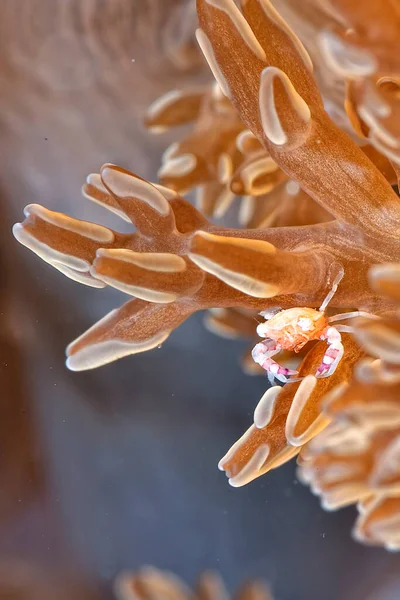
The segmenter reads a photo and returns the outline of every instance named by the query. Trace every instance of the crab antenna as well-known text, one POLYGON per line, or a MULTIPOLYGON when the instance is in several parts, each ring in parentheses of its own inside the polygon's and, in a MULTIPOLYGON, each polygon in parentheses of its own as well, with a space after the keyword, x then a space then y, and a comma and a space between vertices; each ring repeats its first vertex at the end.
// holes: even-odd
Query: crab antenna
POLYGON ((333 282, 331 289, 325 298, 319 309, 320 312, 324 312, 337 290, 338 286, 344 275, 344 270, 341 266, 339 272, 336 276, 333 282))

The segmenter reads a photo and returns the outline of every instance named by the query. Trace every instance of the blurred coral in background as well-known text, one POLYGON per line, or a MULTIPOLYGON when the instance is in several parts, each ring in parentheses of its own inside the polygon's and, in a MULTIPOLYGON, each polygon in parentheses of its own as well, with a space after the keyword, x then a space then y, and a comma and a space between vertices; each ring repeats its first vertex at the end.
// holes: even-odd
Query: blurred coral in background
POLYGON ((0 598, 3 600, 54 600, 54 598, 61 600, 99 600, 99 595, 88 585, 79 581, 70 574, 51 573, 47 570, 37 566, 20 561, 8 562, 0 563, 0 598))
MULTIPOLYGON (((149 600, 155 598, 162 598, 172 600, 188 600, 192 598, 198 600, 226 600, 230 597, 222 579, 218 573, 208 571, 201 574, 196 582, 193 592, 176 576, 172 573, 164 571, 149 566, 142 568, 136 572, 122 572, 116 579, 114 588, 118 600, 149 600)), ((233 597, 237 600, 273 600, 266 585, 260 581, 249 581, 242 586, 233 597)))

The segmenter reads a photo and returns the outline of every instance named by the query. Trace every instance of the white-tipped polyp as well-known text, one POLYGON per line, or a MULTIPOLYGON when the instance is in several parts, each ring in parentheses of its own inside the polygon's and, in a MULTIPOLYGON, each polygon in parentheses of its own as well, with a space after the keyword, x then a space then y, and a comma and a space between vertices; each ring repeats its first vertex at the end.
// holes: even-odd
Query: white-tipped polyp
POLYGON ((106 187, 116 196, 120 198, 136 198, 146 203, 159 213, 164 216, 168 214, 170 209, 169 204, 163 195, 156 188, 146 181, 141 179, 130 173, 124 172, 110 165, 104 165, 101 170, 101 174, 102 180, 106 187))
POLYGON ((222 72, 214 54, 214 51, 211 43, 205 32, 200 28, 196 30, 196 38, 202 52, 221 90, 226 97, 230 98, 230 91, 228 83, 223 73, 222 72))
POLYGON ((381 280, 388 281, 391 283, 400 285, 400 263, 385 263, 383 264, 377 264, 372 266, 369 271, 369 279, 372 285, 379 285, 381 280))
MULTIPOLYGON (((93 369, 107 364, 123 357, 147 351, 157 347, 165 341, 171 332, 161 332, 143 342, 128 342, 121 340, 109 340, 89 345, 68 356, 66 362, 67 368, 73 371, 81 371, 93 369)), ((76 342, 74 342, 67 348, 67 352, 76 342)))
POLYGON ((331 31, 325 30, 319 36, 319 44, 323 55, 327 63, 335 72, 343 77, 360 78, 367 77, 373 74, 377 68, 377 63, 375 58, 368 51, 345 42, 331 31))
POLYGON ((278 114, 274 88, 274 80, 277 76, 283 85, 290 103, 300 119, 305 123, 309 123, 311 117, 311 113, 307 104, 294 87, 288 76, 283 71, 276 67, 271 66, 264 69, 261 74, 259 95, 260 115, 262 125, 265 135, 273 144, 281 146, 287 143, 288 139, 287 132, 284 130, 278 114))
POLYGON ((13 225, 12 230, 13 235, 18 242, 22 243, 24 242, 21 242, 21 230, 23 227, 21 223, 17 223, 13 225))

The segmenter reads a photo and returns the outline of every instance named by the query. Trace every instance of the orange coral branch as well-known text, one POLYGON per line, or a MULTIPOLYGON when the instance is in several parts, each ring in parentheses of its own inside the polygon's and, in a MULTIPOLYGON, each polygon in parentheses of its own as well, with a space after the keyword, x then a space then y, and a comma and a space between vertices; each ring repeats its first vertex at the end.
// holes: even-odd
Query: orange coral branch
POLYGON ((192 122, 198 115, 201 107, 204 94, 204 89, 192 90, 185 91, 179 90, 172 90, 158 99, 147 109, 145 123, 148 128, 155 133, 161 133, 167 128, 192 122))
MULTIPOLYGON (((330 511, 356 502, 360 514, 353 532, 355 538, 369 544, 382 545, 389 549, 400 550, 399 516, 400 472, 400 406, 398 401, 400 392, 400 322, 397 313, 392 316, 381 319, 358 319, 355 324, 355 336, 362 348, 372 356, 362 360, 356 365, 353 379, 336 387, 323 400, 322 409, 326 419, 331 420, 330 425, 301 451, 299 476, 317 494, 321 496, 321 505, 330 511)), ((371 269, 370 278, 374 288, 395 299, 400 300, 399 264, 377 265, 371 269)))
POLYGON ((235 487, 244 485, 287 461, 300 452, 302 447, 329 423, 330 418, 321 413, 321 405, 323 397, 337 385, 350 379, 353 366, 360 357, 364 355, 349 335, 345 334, 343 340, 345 355, 332 376, 324 379, 317 379, 308 373, 313 373, 321 362, 326 346, 321 341, 306 355, 299 369, 299 377, 305 377, 301 382, 268 389, 257 406, 254 415, 254 423, 220 461, 219 468, 227 473, 230 484, 235 487))
POLYGON ((268 0, 248 0, 243 3, 244 16, 231 0, 197 0, 201 30, 199 39, 210 65, 220 84, 238 110, 243 121, 263 143, 270 154, 283 170, 302 185, 305 191, 338 218, 356 226, 375 237, 397 239, 400 214, 400 203, 389 185, 360 149, 334 125, 323 109, 318 91, 303 54, 298 52, 297 45, 281 22, 277 23, 268 0))
POLYGON ((175 328, 183 322, 194 310, 184 303, 162 304, 155 304, 136 299, 129 301, 120 308, 112 311, 67 347, 67 366, 72 370, 77 371, 95 368, 111 362, 125 356, 146 351, 160 346, 175 328))
POLYGON ((71 356, 86 347, 86 352, 67 362, 72 369, 91 368, 129 354, 153 348, 190 314, 199 309, 223 307, 239 307, 260 310, 272 306, 319 306, 339 268, 344 268, 345 274, 334 300, 334 306, 378 309, 378 296, 366 292, 367 272, 372 261, 384 260, 386 248, 383 242, 379 251, 367 248, 364 237, 358 238, 336 222, 300 227, 287 227, 258 230, 234 230, 213 226, 193 207, 171 190, 151 184, 124 169, 105 164, 99 176, 91 175, 83 189, 86 196, 136 225, 136 233, 120 234, 101 226, 76 220, 40 207, 28 207, 26 221, 13 229, 18 240, 66 275, 82 283, 97 287, 110 285, 142 300, 145 304, 128 304, 82 337, 77 345, 73 344, 69 350, 71 356))
POLYGON ((382 0, 365 4, 361 4, 355 0, 335 0, 334 8, 343 23, 342 27, 337 26, 335 32, 341 38, 331 35, 327 42, 328 46, 334 57, 339 53, 339 39, 343 44, 349 55, 349 67, 353 57, 353 75, 362 75, 361 68, 367 74, 379 69, 389 72, 398 72, 400 68, 400 62, 398 53, 392 51, 398 44, 398 38, 400 30, 400 10, 396 0, 382 0))
MULTIPOLYGON (((203 270, 213 275, 228 285, 250 296, 257 298, 269 298, 280 295, 297 293, 312 296, 316 288, 323 286, 325 275, 332 261, 332 256, 317 251, 311 252, 288 252, 280 251, 268 241, 256 240, 245 237, 232 237, 217 235, 205 232, 197 232, 192 241, 189 256, 192 261, 203 270)), ((264 231, 265 237, 269 234, 264 231)))

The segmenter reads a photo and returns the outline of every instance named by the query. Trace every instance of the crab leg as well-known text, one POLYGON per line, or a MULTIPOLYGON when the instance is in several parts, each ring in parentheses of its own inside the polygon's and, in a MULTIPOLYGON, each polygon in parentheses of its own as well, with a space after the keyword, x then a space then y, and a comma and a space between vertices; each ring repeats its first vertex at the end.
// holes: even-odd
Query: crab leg
POLYGON ((257 344, 252 351, 252 356, 255 362, 267 371, 270 382, 274 383, 274 377, 285 384, 289 376, 297 374, 298 372, 281 366, 275 361, 271 357, 278 353, 281 349, 274 340, 266 340, 257 344))
POLYGON ((349 319, 357 317, 369 318, 374 319, 380 319, 380 317, 371 313, 370 313, 363 311, 351 311, 353 312, 342 313, 334 315, 328 318, 328 322, 331 323, 336 321, 349 319))
POLYGON ((339 284, 343 277, 344 273, 344 272, 343 268, 340 268, 340 270, 336 276, 333 282, 332 287, 330 291, 327 295, 320 307, 319 310, 320 312, 324 312, 337 290, 339 284))
POLYGON ((354 327, 348 325, 340 324, 335 327, 337 331, 339 331, 341 334, 342 332, 349 333, 354 333, 355 331, 354 327))
POLYGON ((327 341, 329 345, 317 370, 316 377, 327 377, 333 374, 337 366, 343 355, 344 349, 341 340, 341 336, 339 332, 336 328, 327 326, 319 339, 327 341))

